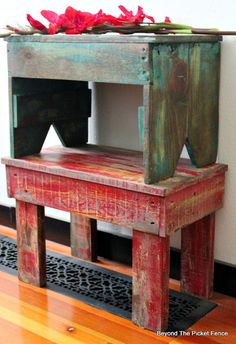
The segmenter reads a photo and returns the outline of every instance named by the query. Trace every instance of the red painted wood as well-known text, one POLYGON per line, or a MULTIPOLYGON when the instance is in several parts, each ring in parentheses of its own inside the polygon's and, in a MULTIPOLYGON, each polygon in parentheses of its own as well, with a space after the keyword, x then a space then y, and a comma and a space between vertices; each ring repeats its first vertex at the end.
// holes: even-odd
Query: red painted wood
POLYGON ((73 213, 77 213, 90 218, 111 222, 119 225, 146 231, 157 233, 158 229, 160 206, 160 202, 159 198, 151 195, 103 185, 50 174, 42 172, 38 172, 30 170, 25 170, 20 168, 8 167, 9 189, 11 197, 31 203, 50 207, 73 213))
POLYGON ((215 211, 223 206, 225 175, 224 173, 217 174, 212 172, 211 178, 207 178, 200 181, 196 177, 195 183, 184 189, 171 194, 165 198, 165 211, 160 222, 160 235, 163 236, 172 232, 177 228, 181 228, 198 220, 215 211))
POLYGON ((184 189, 199 181, 205 180, 212 177, 213 175, 225 172, 227 168, 226 165, 218 164, 214 164, 206 168, 194 168, 188 159, 181 159, 174 177, 161 181, 157 184, 148 185, 144 183, 143 170, 143 157, 141 152, 132 151, 128 150, 90 145, 86 145, 82 148, 74 149, 75 148, 55 147, 44 149, 41 153, 18 159, 12 159, 6 158, 1 161, 7 165, 48 173, 52 173, 56 175, 92 182, 99 184, 111 186, 127 190, 137 191, 153 195, 164 196, 184 189))
POLYGON ((140 326, 154 331, 166 329, 168 324, 168 304, 169 296, 168 292, 169 274, 169 237, 163 238, 155 235, 144 233, 134 230, 133 233, 133 285, 132 308, 132 318, 133 322, 140 326))
POLYGON ((184 292, 195 295, 208 298, 212 296, 213 288, 214 262, 214 243, 215 221, 215 215, 214 213, 182 229, 181 256, 181 288, 184 292))
POLYGON ((72 255, 81 259, 91 261, 97 261, 96 239, 96 235, 97 231, 96 226, 96 220, 91 219, 80 215, 79 214, 71 213, 71 232, 70 230, 71 236, 71 251, 72 255))
POLYGON ((44 207, 38 206, 20 201, 16 201, 16 216, 17 236, 18 258, 18 273, 19 279, 27 283, 38 286, 44 286, 46 282, 46 272, 45 249, 45 242, 43 226, 44 220, 44 207))
MULTIPOLYGON (((138 230, 163 235, 169 234, 175 230, 194 222, 221 207, 223 203, 224 185, 224 173, 214 174, 209 174, 208 178, 202 180, 196 179, 195 184, 192 184, 187 188, 163 197, 128 190, 96 183, 64 177, 52 174, 7 166, 8 178, 9 196, 23 201, 59 209, 65 211, 72 212, 102 221, 106 221, 138 230)), ((56 173, 52 169, 51 173, 56 173)))

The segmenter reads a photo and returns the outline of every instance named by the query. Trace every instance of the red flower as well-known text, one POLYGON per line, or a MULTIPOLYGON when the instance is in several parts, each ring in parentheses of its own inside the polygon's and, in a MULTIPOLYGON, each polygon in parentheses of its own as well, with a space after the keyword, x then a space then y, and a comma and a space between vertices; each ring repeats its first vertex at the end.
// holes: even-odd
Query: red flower
POLYGON ((50 34, 54 34, 58 32, 62 25, 62 21, 59 15, 56 13, 52 11, 48 10, 42 10, 41 12, 42 16, 48 20, 50 24, 49 23, 48 33, 50 34))
POLYGON ((108 14, 103 13, 101 9, 96 15, 95 25, 112 25, 116 26, 123 25, 123 23, 120 19, 108 14))
POLYGON ((75 33, 81 33, 86 29, 95 25, 96 20, 98 14, 91 14, 93 13, 79 11, 69 6, 68 8, 67 6, 65 13, 60 15, 61 22, 61 26, 65 28, 65 33, 70 33, 68 34, 75 33))
POLYGON ((37 20, 36 20, 29 14, 27 14, 27 19, 32 27, 38 30, 43 31, 47 31, 47 29, 42 23, 37 20))
POLYGON ((166 15, 164 22, 169 23, 171 23, 171 21, 169 17, 167 16, 166 15))
POLYGON ((145 18, 149 19, 152 23, 153 22, 155 21, 153 17, 145 14, 143 11, 143 8, 139 6, 138 7, 137 13, 134 15, 132 11, 128 11, 124 6, 120 5, 119 8, 119 9, 124 13, 120 15, 119 18, 120 19, 125 22, 132 23, 136 23, 143 22, 145 18))
POLYGON ((122 26, 126 24, 138 23, 142 22, 146 18, 153 22, 154 22, 154 18, 145 14, 142 7, 138 6, 137 12, 135 15, 132 11, 128 11, 124 6, 120 5, 119 8, 123 12, 119 17, 115 17, 111 15, 103 13, 103 11, 101 10, 94 14, 77 10, 70 6, 66 7, 65 13, 59 15, 53 11, 45 10, 41 11, 42 16, 49 21, 49 26, 47 29, 42 23, 32 18, 28 13, 27 18, 32 27, 36 29, 50 34, 54 34, 60 31, 64 32, 67 34, 79 34, 93 27, 98 26, 104 25, 117 26, 122 26))

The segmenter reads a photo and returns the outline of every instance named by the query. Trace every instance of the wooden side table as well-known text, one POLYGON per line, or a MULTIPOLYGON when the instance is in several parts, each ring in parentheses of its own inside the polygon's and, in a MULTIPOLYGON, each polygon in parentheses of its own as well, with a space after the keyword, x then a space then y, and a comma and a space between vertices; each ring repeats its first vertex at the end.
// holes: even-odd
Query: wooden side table
POLYGON ((19 278, 25 282, 42 287, 46 283, 45 264, 45 244, 43 227, 44 205, 72 213, 72 230, 76 239, 76 249, 79 257, 89 260, 96 259, 95 240, 96 230, 94 226, 94 220, 101 220, 128 227, 133 229, 133 295, 132 318, 136 324, 154 331, 167 329, 168 316, 169 247, 169 234, 182 227, 182 269, 181 286, 182 290, 192 294, 207 297, 211 296, 213 285, 214 241, 214 215, 216 210, 222 206, 226 165, 214 164, 206 168, 193 168, 188 161, 182 160, 174 177, 153 185, 148 185, 143 182, 143 161, 141 153, 126 150, 105 148, 87 145, 83 148, 75 149, 56 147, 44 150, 41 153, 17 159, 4 158, 7 170, 9 196, 15 198, 17 202, 18 262, 19 278))
POLYGON ((68 147, 74 147, 87 142, 87 120, 90 110, 90 94, 85 81, 134 84, 143 86, 143 104, 137 112, 139 116, 140 137, 143 142, 144 166, 144 181, 149 184, 173 176, 184 144, 186 144, 192 162, 200 168, 216 161, 218 134, 218 103, 220 48, 220 38, 216 36, 200 35, 166 35, 146 36, 78 35, 74 36, 62 35, 39 35, 37 36, 17 36, 8 38, 8 54, 10 85, 10 91, 12 95, 12 114, 11 123, 12 157, 19 157, 40 151, 50 125, 53 124, 63 144, 68 147))

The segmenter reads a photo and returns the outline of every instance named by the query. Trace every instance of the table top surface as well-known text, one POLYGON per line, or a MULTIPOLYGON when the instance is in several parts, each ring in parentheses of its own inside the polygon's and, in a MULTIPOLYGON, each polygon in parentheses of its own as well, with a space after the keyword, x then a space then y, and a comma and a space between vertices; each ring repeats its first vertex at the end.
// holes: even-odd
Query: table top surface
POLYGON ((129 43, 133 44, 154 43, 178 43, 205 42, 214 42, 221 41, 223 37, 216 35, 200 35, 196 34, 188 35, 181 34, 177 35, 169 35, 161 34, 157 35, 153 34, 132 34, 128 35, 112 34, 102 34, 98 35, 94 34, 68 35, 64 34, 48 35, 37 34, 31 35, 17 35, 17 34, 4 39, 10 43, 32 42, 49 43, 129 43))
POLYGON ((80 148, 67 148, 59 146, 43 149, 40 153, 18 159, 8 158, 2 159, 2 162, 7 165, 66 177, 88 181, 120 188, 164 197, 167 195, 189 187, 194 184, 212 177, 227 170, 227 165, 215 164, 205 168, 197 168, 192 166, 189 159, 181 159, 178 166, 174 177, 161 181, 156 184, 145 185, 143 175, 143 156, 142 152, 116 148, 91 145, 86 145, 80 148))

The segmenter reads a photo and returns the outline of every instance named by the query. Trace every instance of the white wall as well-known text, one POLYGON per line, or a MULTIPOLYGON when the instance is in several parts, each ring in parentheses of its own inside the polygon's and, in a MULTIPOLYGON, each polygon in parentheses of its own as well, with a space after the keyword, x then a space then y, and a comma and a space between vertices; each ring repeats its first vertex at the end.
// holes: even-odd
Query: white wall
MULTIPOLYGON (((78 9, 95 12, 100 8, 116 15, 120 3, 130 9, 136 10, 137 5, 142 5, 146 13, 154 16, 157 21, 161 21, 167 14, 174 22, 183 23, 198 27, 217 27, 222 30, 236 30, 235 14, 236 6, 235 0, 200 0, 196 1, 182 0, 157 1, 149 0, 131 1, 125 0, 103 1, 95 2, 91 0, 49 1, 21 1, 10 0, 0 3, 0 28, 7 24, 26 24, 25 14, 29 13, 38 18, 41 9, 50 9, 61 13, 68 4, 78 9)), ((218 161, 229 165, 226 182, 225 207, 217 213, 215 255, 216 259, 236 265, 236 161, 235 157, 236 135, 236 36, 230 37, 224 37, 222 44, 221 80, 220 89, 220 124, 218 161)), ((132 148, 139 148, 137 126, 137 115, 136 108, 141 102, 141 91, 139 87, 116 85, 109 86, 105 84, 99 84, 96 88, 98 102, 94 106, 94 113, 91 123, 90 141, 132 148), (117 107, 111 100, 115 96, 117 107), (99 122, 95 119, 99 114, 99 122)), ((6 47, 5 42, 0 42, 0 152, 0 156, 9 155, 8 101, 6 53, 6 47)), ((3 166, 0 166, 0 204, 10 205, 15 203, 7 197, 6 191, 5 171, 3 166)), ((48 215, 64 218, 65 214, 48 210, 48 215)), ((46 143, 48 145, 57 141, 56 135, 51 134, 46 143)), ((172 245, 179 246, 179 233, 172 238, 172 245)))

